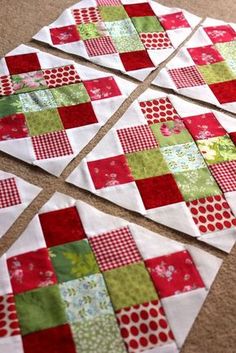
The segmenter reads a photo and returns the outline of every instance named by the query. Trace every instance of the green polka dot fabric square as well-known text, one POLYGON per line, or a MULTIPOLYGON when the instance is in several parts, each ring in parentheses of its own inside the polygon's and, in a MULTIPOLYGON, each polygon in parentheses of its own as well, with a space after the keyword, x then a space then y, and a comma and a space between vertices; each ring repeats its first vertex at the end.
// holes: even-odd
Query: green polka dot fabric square
POLYGON ((131 36, 121 37, 117 37, 113 38, 113 42, 117 51, 121 53, 126 52, 136 51, 140 50, 144 50, 144 47, 140 39, 139 40, 139 36, 133 35, 131 36))
POLYGON ((198 70, 199 70, 204 79, 207 84, 212 84, 221 82, 230 81, 236 79, 236 75, 227 64, 226 62, 219 62, 214 64, 198 66, 198 70))
POLYGON ((19 95, 23 110, 23 112, 31 112, 45 110, 52 108, 56 108, 57 104, 55 100, 51 91, 52 90, 42 90, 40 91, 36 91, 28 93, 19 94, 19 95))
POLYGON ((160 147, 170 146, 180 144, 188 143, 193 141, 192 137, 181 120, 175 120, 171 121, 168 121, 150 125, 151 128, 157 140, 160 147))
POLYGON ((10 95, 12 96, 1 97, 0 104, 0 118, 3 117, 17 113, 22 112, 22 105, 18 95, 10 95))
POLYGON ((26 120, 29 131, 31 136, 36 136, 47 133, 52 132, 64 130, 63 124, 62 123, 58 112, 57 109, 52 109, 50 110, 41 111, 35 112, 25 113, 26 120))
POLYGON ((228 135, 223 136, 215 137, 203 140, 199 140, 198 139, 197 144, 205 160, 208 164, 215 164, 223 162, 236 160, 236 147, 231 139, 228 135))
POLYGON ((147 16, 145 17, 132 17, 131 19, 134 25, 134 26, 138 33, 144 33, 163 32, 164 30, 157 18, 154 16, 147 16))
POLYGON ((128 16, 123 6, 100 6, 99 9, 100 14, 103 21, 108 22, 118 21, 124 19, 128 18, 128 16))
POLYGON ((68 106, 88 102, 90 101, 90 98, 85 87, 82 82, 78 84, 74 84, 66 86, 59 87, 51 90, 53 96, 56 102, 57 106, 68 106))

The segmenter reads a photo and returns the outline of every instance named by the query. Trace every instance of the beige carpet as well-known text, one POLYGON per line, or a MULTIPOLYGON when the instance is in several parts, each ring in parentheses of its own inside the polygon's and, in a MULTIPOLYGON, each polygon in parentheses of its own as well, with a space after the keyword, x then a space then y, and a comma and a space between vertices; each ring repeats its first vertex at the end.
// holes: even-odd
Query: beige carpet
MULTIPOLYGON (((196 245, 222 258, 224 263, 208 297, 189 335, 181 353, 236 353, 236 246, 229 256, 189 237, 149 221, 134 213, 122 209, 85 191, 76 188, 65 183, 64 180, 79 162, 96 144, 128 107, 132 101, 142 93, 148 86, 157 73, 157 69, 132 95, 123 105, 96 137, 82 152, 78 158, 71 163, 60 178, 55 178, 35 167, 34 168, 0 152, 0 169, 14 173, 37 185, 41 186, 44 190, 16 222, 0 242, 0 254, 2 254, 21 233, 38 210, 56 190, 85 201, 108 213, 123 217, 176 240, 196 245)), ((29 43, 33 35, 43 26, 53 22, 64 9, 77 1, 71 0, 0 0, 0 55, 2 56, 22 43, 27 43, 54 54, 67 58, 70 57, 55 49, 33 42, 29 43)), ((182 7, 204 17, 208 16, 223 19, 229 21, 236 21, 236 4, 234 0, 172 0, 166 1, 160 0, 164 5, 182 7)), ((84 59, 73 58, 81 63, 86 63, 84 59)), ((4 353, 15 353, 13 352, 0 352, 4 353)), ((90 63, 85 65, 92 66, 90 63)))

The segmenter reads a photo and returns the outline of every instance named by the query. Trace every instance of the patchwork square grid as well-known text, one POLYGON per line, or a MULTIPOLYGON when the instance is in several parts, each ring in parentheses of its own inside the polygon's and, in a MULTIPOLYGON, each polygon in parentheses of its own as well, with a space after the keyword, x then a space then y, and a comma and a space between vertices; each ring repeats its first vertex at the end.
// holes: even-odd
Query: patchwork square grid
POLYGON ((20 196, 15 179, 13 178, 10 178, 6 179, 0 180, 0 209, 3 208, 14 206, 14 205, 21 204, 21 200, 20 196))

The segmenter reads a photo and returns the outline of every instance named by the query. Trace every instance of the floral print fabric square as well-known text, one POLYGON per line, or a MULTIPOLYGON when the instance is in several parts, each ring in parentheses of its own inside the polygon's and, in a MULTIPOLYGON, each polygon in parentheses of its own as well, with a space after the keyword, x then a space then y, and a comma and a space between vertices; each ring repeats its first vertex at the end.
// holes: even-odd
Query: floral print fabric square
POLYGON ((90 97, 91 101, 105 99, 121 95, 121 92, 118 86, 113 77, 103 77, 105 78, 100 78, 92 80, 88 80, 84 81, 84 85, 90 97))
POLYGON ((232 141, 228 135, 224 135, 224 136, 215 137, 203 140, 201 140, 197 141, 198 148, 199 148, 204 158, 208 164, 215 164, 217 163, 229 161, 236 160, 236 148, 232 141))
POLYGON ((161 147, 175 145, 187 143, 191 142, 194 140, 192 138, 181 119, 176 119, 172 121, 167 121, 163 123, 152 124, 151 126, 151 130, 152 130, 160 146, 161 147))
POLYGON ((206 46, 193 48, 188 48, 188 51, 196 65, 206 65, 213 64, 218 62, 222 62, 224 59, 216 48, 212 45, 210 45, 206 46))
POLYGON ((85 88, 83 83, 76 83, 78 84, 74 84, 56 88, 54 88, 50 91, 52 94, 56 102, 57 106, 68 106, 86 102, 90 101, 89 95, 88 94, 85 88))
POLYGON ((58 112, 57 109, 52 109, 50 110, 26 113, 27 114, 25 114, 27 126, 28 127, 30 136, 36 136, 51 132, 59 131, 63 130, 63 126, 58 112))
POLYGON ((0 119, 0 141, 22 138, 27 137, 29 136, 28 131, 27 125, 26 124, 26 120, 24 114, 14 114, 0 119))
POLYGON ((190 26, 183 13, 182 12, 178 12, 176 13, 165 15, 160 17, 160 21, 165 30, 171 30, 181 28, 186 28, 190 27, 190 26))
POLYGON ((47 88, 47 85, 43 75, 43 71, 36 71, 32 72, 29 72, 21 74, 16 75, 12 75, 11 77, 13 85, 13 88, 16 93, 25 92, 35 90, 43 89, 47 88))
POLYGON ((220 26, 205 27, 204 30, 209 37, 213 43, 219 43, 232 41, 236 39, 236 33, 234 29, 229 25, 218 25, 220 26))
POLYGON ((80 38, 80 36, 75 25, 70 25, 72 26, 65 26, 56 28, 52 28, 50 29, 50 33, 52 40, 53 44, 57 45, 69 43, 78 41, 80 38))
POLYGON ((57 105, 52 93, 50 90, 42 90, 40 91, 36 91, 28 93, 24 93, 19 95, 23 110, 23 112, 31 112, 44 110, 57 107, 57 105))

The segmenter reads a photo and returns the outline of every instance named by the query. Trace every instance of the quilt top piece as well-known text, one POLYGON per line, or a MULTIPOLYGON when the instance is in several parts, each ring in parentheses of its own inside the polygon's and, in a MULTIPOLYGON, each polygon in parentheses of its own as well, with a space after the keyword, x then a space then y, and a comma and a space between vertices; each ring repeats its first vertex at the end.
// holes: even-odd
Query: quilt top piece
POLYGON ((55 175, 59 175, 67 165, 86 145, 113 114, 134 89, 136 85, 113 75, 98 71, 46 53, 25 45, 21 45, 3 58, 0 62, 0 150, 27 162, 38 166, 55 175))
POLYGON ((42 28, 34 37, 34 39, 47 43, 61 50, 81 56, 97 64, 105 66, 119 70, 137 79, 142 80, 174 51, 191 33, 193 29, 200 22, 200 18, 191 14, 184 10, 176 8, 169 8, 152 1, 139 0, 135 1, 129 0, 83 0, 64 11, 60 17, 53 23, 48 26, 42 28))
POLYGON ((166 66, 159 74, 153 83, 159 86, 173 89, 183 95, 213 104, 231 112, 236 113, 236 23, 228 23, 221 21, 207 18, 187 43, 166 66))
POLYGON ((105 214, 83 202, 78 201, 56 192, 52 198, 34 218, 21 236, 0 260, 0 326, 0 352, 29 353, 56 352, 65 353, 136 353, 141 352, 178 353, 207 295, 221 264, 221 260, 197 248, 168 239, 122 219, 105 214))
POLYGON ((193 236, 201 240, 228 252, 235 243, 236 235, 236 121, 232 118, 223 114, 188 102, 178 97, 149 89, 134 102, 124 115, 91 152, 82 161, 69 177, 67 181, 126 208, 140 213, 146 217, 193 236))

